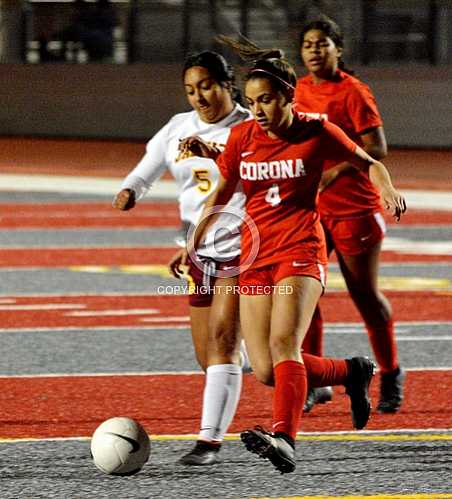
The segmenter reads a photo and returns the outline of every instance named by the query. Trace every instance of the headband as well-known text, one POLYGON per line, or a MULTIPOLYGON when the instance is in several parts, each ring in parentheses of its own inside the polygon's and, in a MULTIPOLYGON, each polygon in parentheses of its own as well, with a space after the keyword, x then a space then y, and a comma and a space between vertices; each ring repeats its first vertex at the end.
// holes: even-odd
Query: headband
POLYGON ((276 79, 286 86, 287 87, 292 90, 295 90, 295 87, 278 76, 270 72, 263 69, 255 68, 257 69, 252 69, 250 73, 259 72, 265 73, 266 74, 276 79))

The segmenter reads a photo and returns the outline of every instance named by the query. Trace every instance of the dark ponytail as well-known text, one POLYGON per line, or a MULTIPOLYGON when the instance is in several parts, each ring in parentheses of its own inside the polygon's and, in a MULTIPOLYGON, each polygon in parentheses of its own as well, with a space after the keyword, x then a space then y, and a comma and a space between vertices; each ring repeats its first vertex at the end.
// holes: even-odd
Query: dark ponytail
POLYGON ((241 93, 236 84, 234 69, 226 60, 222 55, 212 51, 204 51, 199 53, 193 54, 187 57, 184 64, 182 74, 182 78, 184 77, 187 70, 193 67, 198 66, 207 69, 214 80, 223 86, 229 85, 231 89, 231 96, 234 101, 240 104, 243 104, 241 93))
POLYGON ((217 40, 233 49, 239 55, 242 60, 249 62, 251 61, 252 65, 245 76, 243 80, 248 81, 254 78, 266 78, 270 80, 274 88, 282 92, 292 100, 297 78, 294 68, 290 64, 285 58, 285 54, 281 49, 275 48, 261 48, 243 36, 241 42, 237 41, 229 37, 221 35, 217 37, 217 40))

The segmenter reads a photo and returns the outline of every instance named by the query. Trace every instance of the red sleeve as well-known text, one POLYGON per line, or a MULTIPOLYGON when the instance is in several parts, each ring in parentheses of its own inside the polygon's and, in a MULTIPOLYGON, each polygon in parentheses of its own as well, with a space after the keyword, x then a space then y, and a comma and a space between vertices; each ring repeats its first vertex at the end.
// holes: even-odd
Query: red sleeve
POLYGON ((347 161, 351 161, 355 156, 357 145, 352 139, 350 139, 344 131, 336 125, 328 121, 324 121, 324 133, 325 143, 322 149, 325 159, 334 161, 336 163, 347 161))
POLYGON ((347 100, 347 109, 356 133, 360 134, 366 130, 382 126, 383 123, 377 106, 375 98, 368 86, 360 82, 360 85, 354 87, 353 91, 349 93, 347 100))
POLYGON ((227 141, 225 148, 218 158, 216 159, 216 163, 223 177, 227 180, 239 180, 240 154, 238 138, 238 134, 234 133, 234 129, 232 129, 227 141))

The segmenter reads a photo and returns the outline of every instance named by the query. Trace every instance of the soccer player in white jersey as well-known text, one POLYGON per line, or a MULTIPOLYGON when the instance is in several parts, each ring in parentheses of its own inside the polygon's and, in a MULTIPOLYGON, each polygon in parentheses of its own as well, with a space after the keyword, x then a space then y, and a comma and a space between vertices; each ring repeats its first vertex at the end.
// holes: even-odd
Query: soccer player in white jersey
MULTIPOLYGON (((238 329, 238 294, 225 291, 237 285, 240 248, 240 228, 244 204, 244 196, 239 187, 228 203, 227 213, 222 214, 206 239, 207 243, 198 251, 196 261, 189 261, 188 278, 192 289, 189 298, 192 338, 198 362, 206 372, 201 427, 198 440, 194 448, 179 460, 186 465, 210 465, 219 462, 218 453, 225 433, 234 416, 240 396, 242 381, 242 370, 240 366, 240 343, 238 329)), ((132 208, 158 178, 168 169, 173 175, 179 188, 179 202, 182 225, 187 230, 197 224, 206 200, 216 186, 219 175, 218 168, 213 160, 195 156, 189 149, 180 147, 180 142, 186 138, 195 135, 221 150, 226 143, 231 127, 251 117, 251 113, 240 105, 240 94, 236 87, 233 70, 222 56, 212 51, 205 51, 189 57, 185 63, 182 75, 187 100, 194 110, 176 115, 147 143, 146 154, 124 181, 113 203, 114 207, 124 211, 132 208)), ((178 269, 184 249, 175 254, 170 263, 170 269, 176 277, 180 276, 178 269)))

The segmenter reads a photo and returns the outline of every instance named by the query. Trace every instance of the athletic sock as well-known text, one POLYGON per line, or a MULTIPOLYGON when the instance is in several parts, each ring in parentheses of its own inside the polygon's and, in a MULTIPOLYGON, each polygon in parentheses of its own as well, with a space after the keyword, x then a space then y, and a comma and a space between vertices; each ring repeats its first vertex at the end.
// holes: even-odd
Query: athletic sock
POLYGON ((288 360, 278 363, 274 368, 274 373, 275 385, 273 403, 273 433, 284 433, 295 439, 305 400, 307 391, 306 367, 298 361, 288 360))
POLYGON ((243 373, 250 373, 252 372, 252 368, 244 340, 241 340, 240 347, 240 353, 239 351, 240 359, 240 364, 243 373))
POLYGON ((323 357, 323 321, 320 309, 318 305, 317 305, 308 330, 302 344, 302 351, 319 357, 323 357))
POLYGON ((349 371, 348 365, 345 359, 334 359, 314 356, 303 352, 302 357, 306 367, 308 383, 310 387, 314 388, 327 386, 344 385, 346 382, 349 371))
POLYGON ((392 319, 390 319, 383 326, 377 327, 372 327, 366 323, 366 328, 368 332, 369 339, 378 365, 382 373, 388 373, 393 371, 398 368, 397 348, 394 329, 394 324, 392 319))
POLYGON ((202 440, 221 442, 235 414, 240 396, 242 384, 242 372, 241 367, 234 364, 223 364, 210 366, 206 369, 206 379, 203 398, 203 402, 201 426, 199 437, 202 440))

